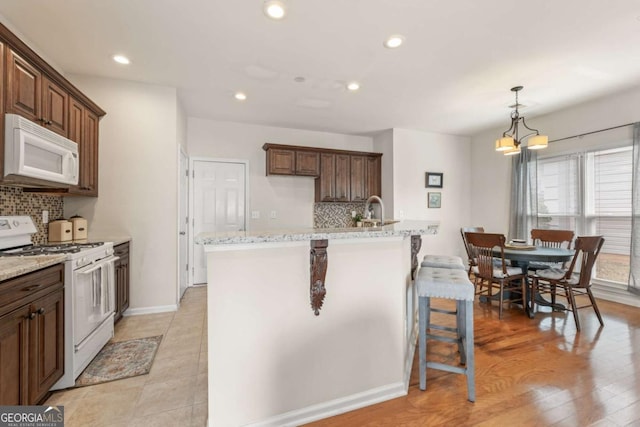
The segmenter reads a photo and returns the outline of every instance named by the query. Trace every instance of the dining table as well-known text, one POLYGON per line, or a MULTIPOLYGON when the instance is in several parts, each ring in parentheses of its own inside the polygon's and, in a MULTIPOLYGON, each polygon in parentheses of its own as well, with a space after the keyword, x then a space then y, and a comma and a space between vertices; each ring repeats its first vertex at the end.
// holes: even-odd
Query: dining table
MULTIPOLYGON (((528 245, 514 245, 506 244, 504 250, 504 258, 510 261, 512 266, 521 267, 523 272, 526 274, 531 263, 562 263, 571 260, 575 252, 571 249, 528 245)), ((535 297, 536 304, 562 310, 566 309, 563 304, 553 304, 543 298, 538 294, 530 295, 531 284, 529 279, 527 279, 528 284, 527 288, 529 294, 527 300, 528 300, 527 313, 530 318, 534 318, 533 302, 535 297)), ((494 256, 501 257, 500 249, 501 248, 497 247, 493 250, 494 256)))

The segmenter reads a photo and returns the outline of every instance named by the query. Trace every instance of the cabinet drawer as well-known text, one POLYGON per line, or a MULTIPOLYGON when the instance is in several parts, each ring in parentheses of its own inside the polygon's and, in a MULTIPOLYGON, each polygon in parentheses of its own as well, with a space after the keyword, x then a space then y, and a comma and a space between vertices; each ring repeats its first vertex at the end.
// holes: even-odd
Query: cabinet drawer
POLYGON ((114 247, 114 255, 121 258, 125 256, 128 256, 129 252, 129 243, 127 242, 118 245, 114 247))
POLYGON ((63 264, 59 264, 38 271, 0 282, 0 316, 25 304, 30 303, 36 299, 64 286, 64 273, 63 264))

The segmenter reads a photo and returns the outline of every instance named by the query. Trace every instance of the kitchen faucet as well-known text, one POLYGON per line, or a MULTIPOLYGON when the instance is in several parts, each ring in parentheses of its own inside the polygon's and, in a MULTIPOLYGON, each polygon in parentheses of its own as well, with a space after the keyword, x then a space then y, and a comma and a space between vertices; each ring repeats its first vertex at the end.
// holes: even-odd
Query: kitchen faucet
POLYGON ((373 195, 368 198, 365 204, 365 208, 364 209, 365 215, 368 213, 371 208, 370 205, 372 201, 375 201, 379 203, 381 212, 380 226, 384 226, 384 205, 382 200, 379 196, 373 195))

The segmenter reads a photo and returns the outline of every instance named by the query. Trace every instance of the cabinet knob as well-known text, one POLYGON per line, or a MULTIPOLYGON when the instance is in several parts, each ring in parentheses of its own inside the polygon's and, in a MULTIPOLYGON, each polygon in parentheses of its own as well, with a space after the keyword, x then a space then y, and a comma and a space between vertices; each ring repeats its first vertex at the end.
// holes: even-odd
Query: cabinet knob
POLYGON ((32 312, 27 316, 24 317, 28 319, 30 320, 33 320, 35 318, 36 314, 36 312, 32 312))
POLYGON ((50 120, 48 120, 46 121, 45 122, 46 125, 51 125, 52 123, 52 121, 50 120))
POLYGON ((42 306, 41 308, 37 310, 37 313, 41 315, 45 313, 45 310, 42 306))

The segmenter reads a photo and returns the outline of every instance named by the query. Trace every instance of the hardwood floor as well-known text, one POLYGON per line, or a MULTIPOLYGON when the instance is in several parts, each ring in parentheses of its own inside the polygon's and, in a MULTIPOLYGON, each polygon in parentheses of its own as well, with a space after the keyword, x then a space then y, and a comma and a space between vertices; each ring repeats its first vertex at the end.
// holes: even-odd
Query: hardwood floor
MULTIPOLYGON (((418 387, 417 349, 407 396, 309 424, 308 426, 537 426, 611 426, 640 425, 640 309, 600 300, 598 304, 606 325, 601 329, 592 308, 580 310, 582 332, 577 335, 572 313, 552 312, 545 308, 530 320, 518 306, 506 307, 502 322, 498 318, 497 307, 478 302, 474 303, 476 375, 476 403, 467 402, 465 376, 428 369, 427 374, 427 391, 420 391, 418 387)), ((456 349, 451 345, 430 341, 429 358, 453 361, 457 358, 456 349)))

